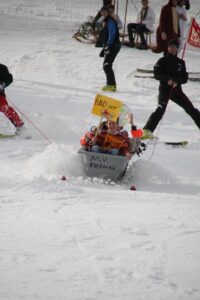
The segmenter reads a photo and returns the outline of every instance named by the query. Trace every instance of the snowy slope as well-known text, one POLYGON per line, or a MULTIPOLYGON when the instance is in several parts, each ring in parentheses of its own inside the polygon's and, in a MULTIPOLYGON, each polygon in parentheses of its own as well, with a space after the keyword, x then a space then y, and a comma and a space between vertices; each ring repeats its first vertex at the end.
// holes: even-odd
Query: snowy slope
MULTIPOLYGON (((90 45, 80 44, 71 38, 78 19, 63 13, 63 1, 45 0, 37 7, 34 1, 0 1, 1 62, 7 65, 14 76, 14 83, 6 90, 9 101, 21 111, 27 127, 21 137, 8 140, 0 140, 1 167, 0 174, 0 299, 17 300, 69 300, 106 300, 110 299, 139 300, 180 300, 200 300, 200 260, 199 256, 200 240, 200 174, 199 170, 200 156, 200 144, 199 131, 191 119, 176 104, 170 103, 158 133, 160 140, 188 140, 189 144, 184 148, 171 148, 160 143, 149 145, 147 151, 139 158, 134 156, 125 177, 120 184, 98 180, 83 179, 77 155, 80 136, 92 125, 98 123, 98 118, 90 113, 95 96, 105 82, 105 76, 102 70, 102 61, 98 56, 100 50, 90 45), (137 188, 136 193, 128 189, 133 183, 137 188), (62 175, 67 176, 67 181, 59 180, 62 175)), ((123 48, 118 56, 114 65, 118 87, 118 93, 112 95, 126 103, 133 111, 137 125, 141 128, 156 105, 158 83, 152 79, 140 79, 133 76, 136 67, 152 66, 160 56, 149 52, 123 48)), ((189 82, 183 88, 196 107, 200 109, 200 90, 198 82, 189 82)), ((200 52, 189 49, 185 57, 188 70, 200 71, 200 52)), ((72 16, 80 16, 83 8, 80 1, 68 0, 65 9, 72 8, 72 16)), ((99 1, 88 1, 83 11, 84 17, 93 12, 97 12, 99 1)), ((13 128, 1 113, 0 132, 13 132, 13 128)), ((200 10, 199 1, 195 0, 192 4, 190 15, 200 10)), ((158 16, 161 6, 165 1, 153 1, 158 16)))

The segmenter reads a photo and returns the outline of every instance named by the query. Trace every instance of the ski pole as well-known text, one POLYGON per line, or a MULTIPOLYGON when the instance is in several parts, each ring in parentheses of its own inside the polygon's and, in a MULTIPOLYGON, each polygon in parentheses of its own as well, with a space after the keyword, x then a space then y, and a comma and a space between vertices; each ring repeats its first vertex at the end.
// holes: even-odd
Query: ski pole
MULTIPOLYGON (((157 143, 158 135, 163 121, 164 113, 159 123, 157 132, 155 137, 155 141, 153 145, 153 149, 151 154, 148 160, 148 161, 152 161, 151 160, 154 154, 157 143)), ((169 94, 169 95, 167 99, 167 104, 171 97, 173 89, 174 88, 172 84, 169 94)))

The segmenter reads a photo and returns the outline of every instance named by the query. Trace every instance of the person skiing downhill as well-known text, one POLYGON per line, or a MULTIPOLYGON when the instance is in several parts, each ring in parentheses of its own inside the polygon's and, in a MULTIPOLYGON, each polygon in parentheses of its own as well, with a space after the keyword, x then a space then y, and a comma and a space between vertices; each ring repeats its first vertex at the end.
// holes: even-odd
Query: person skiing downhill
POLYGON ((187 83, 188 78, 188 74, 186 71, 185 61, 177 57, 178 48, 178 44, 176 40, 171 40, 168 44, 168 55, 164 56, 158 60, 154 67, 154 75, 155 79, 160 81, 158 100, 158 105, 155 111, 153 112, 144 126, 143 139, 149 139, 153 138, 153 132, 156 128, 159 122, 162 118, 165 112, 168 103, 170 99, 184 109, 187 114, 193 119, 199 129, 200 129, 200 111, 196 108, 193 105, 186 95, 184 93, 180 85, 187 83))
POLYGON ((20 118, 16 111, 15 112, 14 108, 9 105, 6 98, 5 92, 5 88, 10 85, 13 81, 13 77, 12 74, 9 73, 7 66, 0 64, 0 112, 2 112, 11 122, 15 127, 16 129, 16 134, 19 134, 20 131, 24 124, 24 123, 20 118))
POLYGON ((100 53, 100 57, 104 57, 103 68, 104 71, 106 75, 106 79, 107 83, 102 89, 102 90, 107 91, 116 91, 116 82, 114 72, 112 68, 113 63, 121 47, 119 37, 119 32, 117 23, 115 19, 114 19, 110 16, 109 7, 105 6, 101 8, 101 14, 105 17, 104 22, 104 47, 100 53))

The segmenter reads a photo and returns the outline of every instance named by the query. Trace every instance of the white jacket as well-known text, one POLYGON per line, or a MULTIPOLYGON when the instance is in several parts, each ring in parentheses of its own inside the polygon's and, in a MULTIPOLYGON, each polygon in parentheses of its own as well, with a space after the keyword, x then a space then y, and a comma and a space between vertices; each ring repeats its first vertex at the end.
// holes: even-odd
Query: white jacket
POLYGON ((184 34, 184 30, 187 24, 187 15, 185 10, 184 7, 178 6, 176 6, 176 10, 178 14, 179 18, 179 24, 180 34, 181 38, 182 38, 184 34), (183 20, 182 17, 181 19, 179 15, 181 15, 181 14, 185 16, 186 20, 183 20))
MULTIPOLYGON (((154 26, 153 26, 155 22, 155 18, 156 18, 155 14, 152 8, 150 7, 148 7, 148 10, 145 18, 142 22, 142 24, 145 24, 148 30, 150 30, 152 33, 154 30, 154 26)), ((138 14, 137 19, 137 23, 140 23, 141 17, 141 10, 138 14)))

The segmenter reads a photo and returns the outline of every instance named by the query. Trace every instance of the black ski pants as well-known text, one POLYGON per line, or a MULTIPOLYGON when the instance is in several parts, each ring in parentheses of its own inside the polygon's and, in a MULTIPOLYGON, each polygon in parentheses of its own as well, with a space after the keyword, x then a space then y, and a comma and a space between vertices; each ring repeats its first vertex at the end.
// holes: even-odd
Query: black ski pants
POLYGON ((147 129, 153 132, 162 118, 165 112, 168 103, 170 99, 184 109, 187 114, 193 119, 199 129, 200 129, 200 111, 194 107, 190 100, 188 98, 183 92, 181 88, 174 88, 171 93, 169 89, 164 89, 161 87, 159 87, 158 104, 156 110, 152 113, 144 127, 144 129, 147 129))
POLYGON ((108 85, 116 85, 115 77, 114 72, 112 68, 113 63, 117 55, 120 50, 121 46, 119 45, 115 46, 112 46, 110 49, 110 50, 109 54, 105 55, 104 61, 103 64, 103 69, 106 75, 107 86, 108 85))
POLYGON ((140 36, 140 40, 141 38, 142 45, 147 46, 147 42, 144 36, 145 31, 146 32, 150 32, 149 31, 146 26, 145 24, 131 23, 130 22, 127 26, 129 39, 130 42, 134 42, 133 35, 133 30, 132 32, 133 28, 140 36))

